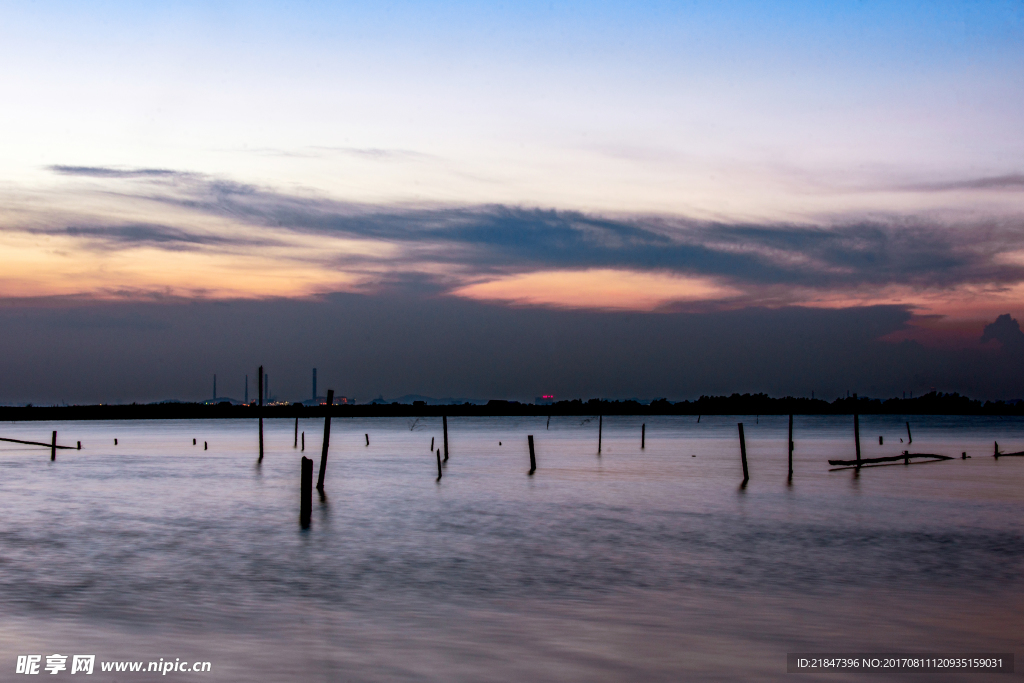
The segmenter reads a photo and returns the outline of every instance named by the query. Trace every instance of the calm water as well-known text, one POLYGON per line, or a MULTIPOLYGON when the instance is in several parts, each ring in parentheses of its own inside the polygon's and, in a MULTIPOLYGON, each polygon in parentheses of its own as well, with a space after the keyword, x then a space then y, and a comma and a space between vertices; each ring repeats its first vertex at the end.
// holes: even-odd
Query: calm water
MULTIPOLYGON (((212 674, 103 674, 98 680, 315 681, 501 681, 774 680, 785 677, 787 651, 1021 652, 1024 570, 1024 458, 992 459, 992 440, 1005 451, 1024 450, 1024 419, 912 417, 913 451, 974 456, 967 460, 829 473, 827 458, 854 457, 851 418, 796 417, 794 479, 786 485, 786 417, 605 418, 602 455, 597 457, 597 419, 545 418, 450 418, 451 457, 439 483, 429 441, 442 448, 440 419, 334 419, 324 501, 315 499, 311 529, 298 528, 299 452, 293 446, 293 420, 266 421, 266 458, 258 467, 256 421, 164 421, 0 424, 0 436, 44 441, 57 428, 59 443, 83 442, 82 451, 61 451, 51 464, 48 449, 0 443, 0 680, 12 679, 17 654, 90 653, 98 660, 208 660, 212 674), (746 427, 751 482, 742 490, 736 423, 746 427), (530 478, 526 434, 536 436, 538 472, 530 478), (640 450, 640 422, 647 422, 647 448, 640 450)), ((906 449, 904 418, 866 416, 861 421, 863 456, 892 455, 906 449)), ((324 420, 302 420, 307 454, 318 463, 324 420)), ((976 674, 927 680, 979 680, 976 674)))

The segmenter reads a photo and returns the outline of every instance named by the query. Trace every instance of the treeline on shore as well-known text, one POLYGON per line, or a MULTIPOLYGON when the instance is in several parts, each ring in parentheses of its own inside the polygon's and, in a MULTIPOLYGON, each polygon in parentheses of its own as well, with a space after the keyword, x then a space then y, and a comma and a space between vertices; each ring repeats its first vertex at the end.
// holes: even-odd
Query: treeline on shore
POLYGON ((612 401, 601 399, 559 401, 550 405, 538 405, 493 399, 484 405, 469 404, 441 405, 382 403, 359 405, 352 404, 307 406, 298 403, 266 406, 200 403, 159 403, 151 404, 0 407, 0 421, 54 420, 245 418, 260 417, 271 418, 320 417, 330 412, 332 416, 353 417, 501 416, 670 415, 820 415, 843 414, 950 415, 1024 415, 1024 401, 979 401, 954 393, 932 392, 915 398, 877 399, 853 396, 832 401, 794 397, 774 398, 762 393, 725 396, 703 396, 693 401, 671 402, 662 398, 646 404, 635 401, 612 401))

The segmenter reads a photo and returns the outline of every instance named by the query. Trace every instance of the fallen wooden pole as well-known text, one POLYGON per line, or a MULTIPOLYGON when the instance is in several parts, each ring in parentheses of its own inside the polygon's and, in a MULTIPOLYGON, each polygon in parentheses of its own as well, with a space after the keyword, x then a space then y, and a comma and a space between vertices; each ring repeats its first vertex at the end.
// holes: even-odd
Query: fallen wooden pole
POLYGON ((300 498, 300 523, 303 528, 308 528, 310 524, 311 511, 312 507, 312 471, 313 463, 312 459, 302 456, 301 463, 300 498))
POLYGON ((38 442, 6 438, 0 438, 0 441, 31 445, 35 445, 49 448, 54 447, 58 449, 73 449, 76 447, 59 445, 54 446, 52 443, 38 442))
POLYGON ((528 473, 529 475, 533 475, 536 470, 536 463, 535 454, 534 439, 533 435, 528 435, 528 442, 530 458, 530 463, 531 467, 528 473))
POLYGON ((443 419, 443 434, 444 456, 444 462, 447 462, 449 458, 448 431, 447 424, 447 417, 442 415, 443 419))
POLYGON ((741 453, 741 458, 743 474, 743 484, 745 485, 749 479, 746 452, 743 423, 738 423, 738 429, 741 453))
POLYGON ((902 455, 890 456, 852 460, 841 460, 837 459, 828 461, 830 465, 855 466, 861 463, 865 464, 887 462, 901 461, 908 462, 912 458, 930 458, 940 460, 946 460, 955 459, 951 456, 933 454, 911 454, 905 451, 902 455))
POLYGON ((323 492, 328 454, 330 434, 331 416, 331 409, 333 405, 334 390, 329 388, 327 398, 327 413, 325 417, 324 435, 317 487, 317 491, 323 492))

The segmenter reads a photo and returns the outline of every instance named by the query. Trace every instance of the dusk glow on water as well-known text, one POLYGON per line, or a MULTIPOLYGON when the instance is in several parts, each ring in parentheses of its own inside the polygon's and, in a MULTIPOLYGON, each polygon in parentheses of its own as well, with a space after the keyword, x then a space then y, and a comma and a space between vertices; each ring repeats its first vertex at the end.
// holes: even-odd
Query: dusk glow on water
MULTIPOLYGON (((59 443, 82 441, 82 450, 59 451, 51 463, 48 449, 3 444, 0 462, 2 648, 7 652, 94 653, 101 660, 210 660, 213 675, 173 674, 186 680, 686 680, 775 680, 784 675, 787 651, 941 651, 1012 652, 1020 647, 1024 458, 991 458, 995 438, 1004 452, 1024 450, 1024 419, 862 416, 863 457, 899 454, 911 419, 913 451, 957 455, 956 461, 830 472, 826 459, 853 457, 852 422, 846 417, 795 417, 794 480, 787 484, 786 416, 605 417, 601 457, 597 455, 597 419, 548 418, 449 418, 450 457, 439 482, 429 441, 441 439, 440 419, 333 419, 325 501, 315 497, 310 529, 299 527, 299 459, 292 420, 266 420, 266 457, 258 464, 255 420, 134 421, 7 424, 3 436, 31 440, 57 429, 59 443), (736 422, 744 421, 751 479, 742 490, 736 422), (528 477, 527 434, 535 435, 538 471, 528 477), (640 423, 646 423, 646 445, 640 450, 640 423)), ((319 464, 323 419, 299 420, 308 455, 319 464)))

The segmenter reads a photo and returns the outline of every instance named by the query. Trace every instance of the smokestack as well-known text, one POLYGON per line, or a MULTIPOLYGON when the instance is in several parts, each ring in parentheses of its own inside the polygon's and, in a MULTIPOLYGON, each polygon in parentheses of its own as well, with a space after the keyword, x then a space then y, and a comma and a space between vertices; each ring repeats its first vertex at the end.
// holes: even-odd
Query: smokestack
POLYGON ((269 389, 269 377, 267 373, 264 374, 264 402, 269 403, 270 394, 269 389))
POLYGON ((247 406, 249 402, 248 397, 248 376, 246 373, 245 378, 245 403, 247 406))
POLYGON ((258 403, 261 408, 263 405, 263 378, 264 380, 263 366, 260 365, 258 373, 258 403))
POLYGON ((216 378, 216 374, 214 374, 213 377, 213 400, 216 401, 217 395, 216 378))
POLYGON ((312 372, 312 397, 315 402, 317 398, 317 369, 313 367, 312 372))

